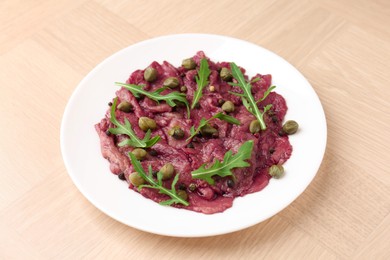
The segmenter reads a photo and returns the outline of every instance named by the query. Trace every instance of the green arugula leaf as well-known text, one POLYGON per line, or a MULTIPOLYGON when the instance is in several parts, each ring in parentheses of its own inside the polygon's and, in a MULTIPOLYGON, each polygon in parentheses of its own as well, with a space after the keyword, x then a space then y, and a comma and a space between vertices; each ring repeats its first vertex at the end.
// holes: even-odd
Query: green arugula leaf
POLYGON ((140 97, 138 96, 143 95, 153 100, 158 102, 161 101, 165 101, 169 106, 173 107, 177 106, 177 102, 180 102, 185 104, 187 108, 187 113, 189 118, 190 113, 189 104, 185 94, 175 91, 169 93, 165 95, 161 95, 161 92, 165 90, 166 89, 165 87, 161 88, 158 89, 152 92, 149 92, 143 89, 142 86, 137 85, 133 84, 129 84, 117 82, 114 83, 118 86, 119 86, 123 87, 129 90, 136 97, 140 97))
POLYGON ((161 137, 157 135, 156 137, 150 138, 151 134, 150 128, 146 133, 144 139, 139 139, 133 130, 130 123, 127 119, 127 118, 124 119, 125 123, 123 124, 122 124, 116 119, 115 112, 117 102, 117 98, 115 98, 113 103, 111 107, 110 115, 110 121, 117 127, 115 128, 110 128, 108 129, 110 133, 117 135, 122 134, 129 136, 129 139, 124 140, 117 145, 122 146, 120 147, 127 145, 134 147, 138 147, 145 148, 151 147, 159 141, 161 137))
POLYGON ((191 135, 185 140, 187 141, 191 139, 200 132, 201 128, 205 126, 212 120, 216 118, 227 122, 233 124, 240 125, 241 123, 240 121, 233 117, 225 114, 221 112, 219 112, 210 118, 206 120, 207 119, 202 118, 199 123, 198 127, 195 130, 195 127, 193 125, 190 129, 190 133, 191 135))
MULTIPOLYGON (((190 131, 191 136, 195 136, 196 135, 195 128, 194 126, 191 126, 190 131)), ((191 137, 190 137, 186 140, 188 141, 191 137)))
POLYGON ((250 83, 252 84, 260 80, 262 78, 256 77, 258 78, 253 79, 250 83))
POLYGON ((263 114, 267 112, 267 111, 271 109, 272 105, 273 104, 270 104, 266 105, 263 109, 263 114))
POLYGON ((195 91, 191 107, 191 109, 194 109, 196 105, 199 101, 202 95, 203 88, 209 83, 208 78, 211 72, 209 68, 208 62, 206 58, 203 58, 200 62, 200 68, 196 77, 197 87, 196 91, 195 91))
MULTIPOLYGON (((250 82, 246 81, 244 76, 241 71, 235 63, 230 63, 230 65, 233 77, 237 80, 237 83, 229 83, 230 85, 239 87, 243 90, 243 94, 239 93, 230 92, 230 93, 241 97, 243 102, 243 104, 249 112, 253 114, 259 122, 262 130, 266 130, 266 126, 264 121, 263 116, 266 111, 260 112, 259 107, 258 109, 257 103, 267 98, 263 96, 263 98, 256 102, 251 92, 252 87, 250 82)), ((275 87, 273 86, 266 91, 264 95, 268 95, 275 87)), ((270 107, 268 107, 269 111, 270 107)))
POLYGON ((176 191, 175 186, 179 178, 179 174, 176 174, 171 185, 171 189, 165 188, 162 182, 162 173, 160 172, 157 173, 157 181, 153 178, 151 166, 149 164, 148 170, 148 174, 145 172, 140 163, 130 151, 129 155, 130 159, 135 171, 149 184, 141 185, 137 188, 140 190, 143 188, 150 188, 158 190, 162 194, 168 195, 171 199, 164 201, 160 202, 161 205, 171 205, 175 203, 177 204, 181 204, 185 206, 189 206, 189 203, 178 195, 176 191))
POLYGON ((270 86, 265 92, 263 95, 263 97, 258 100, 257 103, 261 102, 261 101, 265 100, 266 97, 270 94, 272 90, 276 88, 276 86, 270 86))
POLYGON ((232 169, 237 168, 241 168, 250 166, 250 164, 244 160, 250 159, 254 143, 253 144, 253 140, 249 140, 242 144, 239 149, 237 153, 233 156, 231 151, 226 152, 224 156, 223 162, 220 162, 217 158, 215 161, 209 168, 206 168, 206 163, 196 170, 191 172, 192 177, 196 179, 202 179, 206 181, 213 186, 214 182, 213 176, 217 175, 221 177, 229 176, 233 176, 232 169))
POLYGON ((221 120, 225 121, 232 124, 240 125, 241 123, 240 121, 233 117, 225 114, 221 112, 220 112, 216 114, 211 118, 217 118, 221 120))

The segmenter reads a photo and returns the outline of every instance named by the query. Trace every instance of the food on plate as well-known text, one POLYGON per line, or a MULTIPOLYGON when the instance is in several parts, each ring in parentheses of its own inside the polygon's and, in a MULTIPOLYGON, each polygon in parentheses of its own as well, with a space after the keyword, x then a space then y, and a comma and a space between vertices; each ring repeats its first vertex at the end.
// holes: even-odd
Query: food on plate
POLYGON ((104 118, 95 127, 100 139, 102 156, 109 161, 111 172, 127 182, 130 188, 148 198, 161 204, 208 214, 222 212, 232 206, 234 198, 262 190, 272 177, 281 178, 284 173, 283 163, 287 161, 291 155, 292 151, 288 136, 298 131, 298 124, 292 119, 283 124, 287 108, 286 102, 282 96, 273 91, 275 87, 271 85, 272 77, 268 74, 264 75, 258 74, 249 79, 244 70, 232 62, 214 62, 200 51, 192 57, 183 59, 181 66, 176 67, 166 61, 161 63, 153 62, 146 68, 134 71, 125 83, 115 83, 120 88, 111 102, 104 118))

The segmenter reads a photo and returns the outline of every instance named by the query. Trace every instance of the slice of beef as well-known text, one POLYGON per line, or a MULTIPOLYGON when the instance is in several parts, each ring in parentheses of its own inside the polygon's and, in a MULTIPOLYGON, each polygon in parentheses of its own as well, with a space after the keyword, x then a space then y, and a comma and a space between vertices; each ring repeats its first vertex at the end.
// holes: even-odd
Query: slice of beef
POLYGON ((130 166, 130 162, 127 156, 121 153, 116 146, 114 140, 114 138, 111 134, 110 136, 106 133, 109 127, 109 121, 106 119, 102 119, 100 123, 95 125, 95 128, 98 134, 100 139, 101 149, 102 156, 110 162, 110 170, 115 174, 119 174, 124 172, 130 166))
POLYGON ((170 112, 172 111, 172 107, 165 103, 162 103, 158 104, 157 102, 145 97, 141 102, 140 100, 140 106, 142 109, 143 110, 148 112, 149 113, 154 114, 159 113, 170 112))
POLYGON ((128 90, 122 87, 121 89, 116 92, 116 94, 118 98, 118 105, 121 101, 125 101, 129 102, 132 106, 134 114, 139 118, 139 117, 146 116, 145 112, 140 106, 140 105, 137 100, 132 93, 128 90))
POLYGON ((213 200, 207 200, 202 197, 202 196, 195 193, 191 193, 189 196, 189 201, 190 205, 187 208, 187 209, 206 214, 212 214, 225 211, 227 209, 231 207, 233 203, 233 197, 227 197, 219 196, 213 200))

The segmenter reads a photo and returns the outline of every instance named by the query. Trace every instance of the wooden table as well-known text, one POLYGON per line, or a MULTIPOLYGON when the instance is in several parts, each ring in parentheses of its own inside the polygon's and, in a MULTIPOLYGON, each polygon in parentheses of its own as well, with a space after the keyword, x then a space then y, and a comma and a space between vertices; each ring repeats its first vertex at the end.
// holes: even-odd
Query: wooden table
POLYGON ((135 259, 349 259, 390 259, 390 148, 390 102, 390 2, 386 0, 354 0, 210 1, 181 0, 167 1, 127 1, 89 0, 77 1, 59 0, 21 1, 5 0, 0 3, 0 173, 0 259, 74 259, 78 258, 135 259), (222 34, 250 41, 269 49, 282 56, 295 66, 307 77, 322 101, 328 122, 328 146, 322 165, 314 181, 302 195, 286 209, 266 221, 245 230, 221 236, 191 239, 165 237, 142 232, 121 224, 102 213, 86 200, 68 177, 60 152, 60 124, 65 105, 80 80, 98 63, 111 54, 131 44, 160 35, 194 32, 222 34))

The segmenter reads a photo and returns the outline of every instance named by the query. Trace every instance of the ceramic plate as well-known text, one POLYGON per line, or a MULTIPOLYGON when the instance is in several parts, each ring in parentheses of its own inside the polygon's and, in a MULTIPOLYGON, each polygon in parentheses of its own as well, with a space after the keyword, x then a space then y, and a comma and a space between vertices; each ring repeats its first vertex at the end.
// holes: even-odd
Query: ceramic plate
POLYGON ((96 67, 80 82, 66 106, 61 127, 61 150, 68 173, 79 190, 92 204, 111 217, 131 227, 157 234, 182 237, 194 237, 218 235, 243 229, 256 224, 276 214, 286 207, 302 193, 316 175, 325 151, 327 132, 325 116, 319 99, 312 87, 299 71, 279 56, 257 45, 237 39, 217 35, 195 34, 184 34, 159 37, 132 45, 110 56, 96 67), (257 73, 272 74, 276 92, 284 96, 289 109, 285 118, 297 120, 301 128, 297 134, 290 136, 293 152, 291 158, 284 164, 285 176, 278 180, 272 179, 267 187, 259 192, 235 199, 232 207, 224 212, 210 215, 160 205, 129 189, 126 182, 121 181, 110 172, 108 162, 101 156, 99 139, 93 126, 102 119, 107 109, 107 103, 113 98, 118 87, 114 86, 115 81, 125 82, 133 70, 146 68, 152 61, 161 62, 165 60, 176 66, 181 64, 182 59, 192 56, 201 49, 214 61, 232 61, 245 68, 250 77, 257 73))

